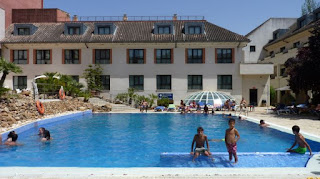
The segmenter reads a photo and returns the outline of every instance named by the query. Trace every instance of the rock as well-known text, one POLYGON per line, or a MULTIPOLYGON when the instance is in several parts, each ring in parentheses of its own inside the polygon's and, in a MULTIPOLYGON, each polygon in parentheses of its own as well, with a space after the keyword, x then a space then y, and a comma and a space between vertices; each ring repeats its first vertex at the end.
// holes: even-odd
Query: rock
POLYGON ((6 107, 2 110, 6 112, 10 112, 8 108, 6 107))

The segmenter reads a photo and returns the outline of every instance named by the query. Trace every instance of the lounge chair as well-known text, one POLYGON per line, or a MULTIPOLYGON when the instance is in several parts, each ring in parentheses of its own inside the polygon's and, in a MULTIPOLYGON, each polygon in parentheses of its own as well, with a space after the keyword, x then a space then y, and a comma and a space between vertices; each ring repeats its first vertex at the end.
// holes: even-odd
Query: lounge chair
POLYGON ((174 104, 169 104, 167 111, 167 112, 172 111, 170 112, 175 112, 176 110, 176 108, 174 104))
POLYGON ((316 108, 311 110, 312 114, 316 115, 316 116, 320 117, 320 104, 318 104, 316 108))
POLYGON ((280 104, 279 108, 276 110, 277 114, 280 115, 282 113, 289 114, 291 112, 290 109, 287 108, 284 104, 280 104))
POLYGON ((158 107, 154 108, 154 111, 157 112, 163 112, 165 110, 165 106, 156 106, 158 107))

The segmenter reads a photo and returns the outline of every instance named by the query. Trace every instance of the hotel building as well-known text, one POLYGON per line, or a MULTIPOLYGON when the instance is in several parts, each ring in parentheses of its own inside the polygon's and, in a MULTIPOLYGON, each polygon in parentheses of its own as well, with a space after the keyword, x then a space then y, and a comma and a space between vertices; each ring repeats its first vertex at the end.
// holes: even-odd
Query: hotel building
MULTIPOLYGON (((269 104, 268 92, 269 77, 273 72, 273 64, 262 64, 255 61, 248 61, 243 50, 249 42, 249 39, 197 17, 185 19, 175 15, 169 19, 143 19, 137 20, 125 15, 115 20, 107 17, 97 18, 74 17, 71 22, 68 14, 56 9, 56 13, 47 18, 47 22, 34 20, 29 22, 28 18, 12 21, 20 23, 12 23, 6 30, 5 38, 1 41, 3 58, 20 66, 24 69, 22 74, 10 74, 5 81, 6 86, 13 89, 32 88, 31 83, 36 76, 48 72, 56 72, 73 76, 76 79, 85 84, 82 74, 89 64, 99 64, 103 69, 103 90, 101 94, 112 99, 119 93, 126 92, 129 87, 136 88, 139 95, 156 94, 168 94, 172 96, 175 104, 177 104, 191 94, 200 91, 220 91, 231 95, 239 101, 243 97, 257 105, 269 104), (254 87, 257 91, 256 96, 250 95, 250 90, 254 87)), ((24 15, 33 16, 34 11, 24 11, 24 15)))

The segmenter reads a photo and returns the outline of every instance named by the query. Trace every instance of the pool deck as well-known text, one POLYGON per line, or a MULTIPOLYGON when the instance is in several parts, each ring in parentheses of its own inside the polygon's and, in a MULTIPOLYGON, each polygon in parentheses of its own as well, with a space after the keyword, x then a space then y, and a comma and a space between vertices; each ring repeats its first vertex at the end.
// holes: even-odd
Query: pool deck
MULTIPOLYGON (((309 160, 307 167, 303 168, 75 168, 33 167, 0 167, 0 178, 107 178, 181 178, 258 178, 316 178, 316 177, 320 178, 320 156, 319 151, 312 151, 316 154, 309 160)), ((299 116, 298 118, 295 116, 283 115, 279 116, 267 113, 265 108, 257 108, 255 112, 250 112, 249 116, 246 120, 253 122, 258 123, 260 119, 264 119, 271 127, 288 133, 292 133, 290 128, 294 125, 299 125, 301 129, 301 132, 306 138, 320 142, 320 120, 315 120, 306 116, 299 116)), ((132 112, 139 112, 138 110, 136 111, 129 111, 132 112)))

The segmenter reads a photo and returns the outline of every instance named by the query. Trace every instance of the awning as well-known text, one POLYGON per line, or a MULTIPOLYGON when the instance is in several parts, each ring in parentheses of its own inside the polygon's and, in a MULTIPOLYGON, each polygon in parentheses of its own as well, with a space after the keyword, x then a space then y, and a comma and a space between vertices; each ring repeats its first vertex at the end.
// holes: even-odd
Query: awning
POLYGON ((291 90, 289 86, 284 86, 286 87, 283 87, 275 89, 277 91, 290 91, 291 90))

